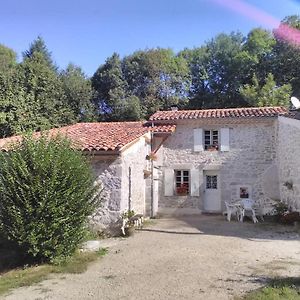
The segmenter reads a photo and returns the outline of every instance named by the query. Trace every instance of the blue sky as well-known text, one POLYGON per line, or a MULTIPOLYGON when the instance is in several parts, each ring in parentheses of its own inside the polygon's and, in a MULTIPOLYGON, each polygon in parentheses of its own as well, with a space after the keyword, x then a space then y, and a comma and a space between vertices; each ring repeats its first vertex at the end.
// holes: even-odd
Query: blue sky
POLYGON ((272 28, 271 22, 265 21, 255 17, 255 14, 248 14, 234 9, 234 2, 238 1, 251 6, 259 12, 266 14, 278 21, 291 14, 300 14, 300 1, 292 0, 154 0, 54 0, 47 1, 35 0, 5 0, 1 2, 0 19, 0 43, 12 48, 17 52, 20 58, 21 54, 39 34, 43 37, 57 64, 63 68, 70 62, 80 65, 88 75, 92 75, 100 64, 115 51, 123 56, 131 53, 136 50, 157 47, 169 47, 176 51, 189 47, 199 46, 219 33, 223 32, 240 31, 246 35, 252 27, 272 28), (231 6, 226 4, 233 2, 231 6))

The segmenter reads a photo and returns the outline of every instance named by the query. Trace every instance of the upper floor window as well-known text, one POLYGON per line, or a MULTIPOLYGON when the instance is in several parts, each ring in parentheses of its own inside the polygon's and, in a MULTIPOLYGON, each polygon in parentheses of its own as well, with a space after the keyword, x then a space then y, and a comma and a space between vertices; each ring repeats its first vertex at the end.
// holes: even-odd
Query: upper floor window
POLYGON ((204 144, 205 150, 219 150, 219 131, 217 130, 205 130, 204 133, 204 144))

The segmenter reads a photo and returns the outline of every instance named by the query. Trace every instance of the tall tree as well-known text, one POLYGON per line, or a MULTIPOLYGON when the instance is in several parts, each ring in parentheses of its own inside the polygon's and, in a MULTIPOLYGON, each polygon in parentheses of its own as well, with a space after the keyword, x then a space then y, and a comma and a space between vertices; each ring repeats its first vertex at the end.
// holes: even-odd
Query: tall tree
POLYGON ((97 106, 100 110, 100 112, 105 120, 109 120, 113 121, 121 119, 123 113, 126 100, 127 92, 127 84, 123 76, 120 57, 116 52, 112 56, 107 59, 104 65, 100 66, 93 76, 92 79, 92 85, 96 92, 97 92, 95 101, 97 106))
POLYGON ((254 73, 260 82, 261 84, 272 70, 273 50, 276 42, 275 39, 270 31, 265 30, 261 28, 256 28, 251 30, 248 35, 246 40, 243 46, 243 50, 247 52, 250 59, 247 65, 250 71, 247 75, 251 76, 246 79, 249 80, 253 77, 254 73))
POLYGON ((207 70, 208 74, 208 83, 211 95, 210 107, 233 107, 246 105, 239 94, 239 88, 249 77, 249 73, 252 70, 247 66, 251 65, 252 58, 247 52, 243 51, 244 37, 239 33, 231 33, 230 35, 222 34, 219 35, 207 44, 209 58, 207 70))
POLYGON ((66 96, 66 101, 74 113, 78 120, 85 121, 90 121, 94 119, 95 115, 95 109, 92 103, 93 93, 91 82, 86 76, 80 67, 73 64, 69 64, 65 70, 60 73, 60 78, 62 82, 62 87, 66 96))
POLYGON ((293 34, 298 33, 299 37, 300 23, 300 17, 295 15, 293 16, 286 17, 278 28, 274 30, 274 35, 276 39, 276 43, 274 47, 272 64, 273 68, 272 74, 273 73, 277 82, 282 85, 282 84, 291 83, 294 95, 300 96, 300 47, 299 40, 297 44, 293 42, 293 34))
POLYGON ((292 92, 292 88, 290 84, 286 84, 281 86, 277 86, 273 76, 270 72, 265 79, 264 85, 260 85, 258 80, 256 76, 254 75, 252 84, 247 84, 240 88, 240 93, 248 103, 252 106, 284 106, 289 107, 289 100, 292 92))
POLYGON ((209 106, 208 102, 210 98, 210 92, 208 78, 208 65, 209 57, 206 45, 201 47, 192 49, 187 48, 177 54, 179 57, 183 57, 186 61, 188 65, 191 78, 191 83, 189 87, 188 95, 189 99, 188 107, 196 109, 207 107, 209 106))
POLYGON ((185 59, 181 56, 176 56, 172 50, 168 49, 151 49, 143 51, 138 51, 129 56, 125 57, 123 63, 123 67, 124 73, 130 92, 140 99, 143 111, 146 117, 159 109, 168 109, 172 104, 177 104, 180 106, 185 106, 187 102, 187 97, 190 84, 190 79, 188 65, 185 59))
POLYGON ((44 40, 41 36, 38 36, 30 45, 29 49, 23 52, 23 57, 24 59, 29 58, 33 58, 34 54, 36 53, 40 53, 42 56, 45 62, 47 63, 48 67, 52 68, 53 70, 57 70, 57 67, 53 61, 51 52, 48 49, 44 40))
POLYGON ((58 75, 49 65, 42 54, 36 51, 31 57, 27 58, 22 62, 21 66, 22 74, 23 72, 22 84, 30 101, 30 113, 27 117, 24 123, 24 129, 30 129, 37 130, 68 124, 76 121, 76 116, 68 104, 65 93, 64 92, 62 83, 58 75))
POLYGON ((12 68, 16 67, 17 63, 16 58, 17 56, 15 52, 11 49, 1 44, 0 45, 0 73, 6 72, 12 69, 12 68))

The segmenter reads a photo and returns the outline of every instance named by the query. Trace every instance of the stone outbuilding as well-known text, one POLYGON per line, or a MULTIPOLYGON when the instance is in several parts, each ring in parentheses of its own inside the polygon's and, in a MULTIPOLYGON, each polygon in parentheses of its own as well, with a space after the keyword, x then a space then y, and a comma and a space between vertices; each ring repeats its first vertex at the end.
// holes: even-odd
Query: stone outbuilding
MULTIPOLYGON (((71 140, 73 146, 88 156, 95 174, 96 180, 101 182, 103 199, 102 204, 90 218, 90 226, 96 231, 102 231, 109 228, 114 229, 114 223, 119 223, 121 214, 125 211, 129 210, 133 210, 137 213, 147 215, 151 215, 151 162, 149 158, 152 150, 151 145, 151 140, 156 136, 168 136, 173 133, 175 129, 175 125, 161 125, 152 127, 150 123, 146 122, 99 122, 97 123, 79 123, 59 128, 50 129, 46 134, 51 137, 57 135, 64 136, 71 140)), ((0 140, 0 149, 3 151, 9 151, 11 145, 21 141, 22 136, 15 136, 0 140)), ((38 138, 41 134, 36 132, 33 136, 38 138)))

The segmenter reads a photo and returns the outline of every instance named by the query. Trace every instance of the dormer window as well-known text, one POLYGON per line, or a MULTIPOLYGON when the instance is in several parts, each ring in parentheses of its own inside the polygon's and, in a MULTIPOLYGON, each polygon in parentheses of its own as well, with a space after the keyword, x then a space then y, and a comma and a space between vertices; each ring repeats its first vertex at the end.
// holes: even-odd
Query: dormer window
POLYGON ((204 130, 204 148, 205 150, 209 150, 213 151, 214 150, 219 150, 219 131, 217 130, 204 130))

